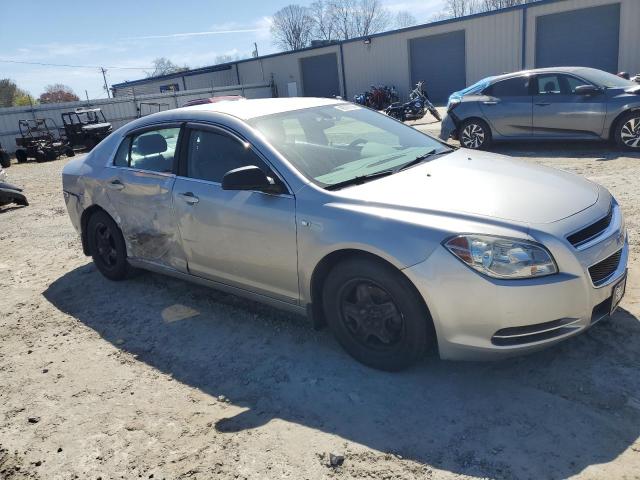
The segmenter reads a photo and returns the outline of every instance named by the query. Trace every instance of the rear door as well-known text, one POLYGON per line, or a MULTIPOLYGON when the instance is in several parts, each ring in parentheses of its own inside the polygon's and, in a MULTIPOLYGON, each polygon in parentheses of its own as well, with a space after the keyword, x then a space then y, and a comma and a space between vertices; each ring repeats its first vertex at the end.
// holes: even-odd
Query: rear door
POLYGON ((530 76, 521 76, 495 82, 483 91, 484 97, 480 99, 480 108, 491 125, 494 132, 503 137, 530 137, 532 133, 532 98, 530 90, 530 76))
POLYGON ((117 220, 127 243, 128 256, 186 272, 186 262, 180 246, 172 209, 172 191, 175 180, 175 158, 181 135, 180 125, 164 125, 138 131, 126 137, 120 146, 108 171, 108 176, 105 183, 108 197, 117 214, 117 220))
POLYGON ((217 127, 195 124, 190 126, 186 135, 180 170, 174 188, 175 213, 190 274, 220 282, 291 303, 298 303, 298 286, 295 199, 289 192, 277 195, 254 191, 225 191, 221 185, 224 174, 233 169, 249 165, 256 165, 279 182, 277 176, 258 153, 248 144, 231 132, 217 127))
POLYGON ((606 95, 602 94, 588 95, 579 95, 575 93, 576 87, 590 83, 572 75, 556 73, 536 75, 534 82, 533 122, 535 138, 596 138, 602 135, 606 113, 606 95))

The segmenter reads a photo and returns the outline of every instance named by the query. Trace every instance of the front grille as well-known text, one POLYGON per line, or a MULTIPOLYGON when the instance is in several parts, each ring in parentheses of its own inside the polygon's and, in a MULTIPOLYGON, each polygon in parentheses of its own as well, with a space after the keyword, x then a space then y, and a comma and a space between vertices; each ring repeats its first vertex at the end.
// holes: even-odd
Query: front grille
POLYGON ((610 209, 606 216, 592 224, 568 236, 567 240, 576 248, 601 234, 610 225, 613 215, 613 209, 610 209))
POLYGON ((617 269, 621 258, 622 250, 617 251, 617 252, 589 268, 589 273, 594 285, 598 286, 606 282, 617 269))

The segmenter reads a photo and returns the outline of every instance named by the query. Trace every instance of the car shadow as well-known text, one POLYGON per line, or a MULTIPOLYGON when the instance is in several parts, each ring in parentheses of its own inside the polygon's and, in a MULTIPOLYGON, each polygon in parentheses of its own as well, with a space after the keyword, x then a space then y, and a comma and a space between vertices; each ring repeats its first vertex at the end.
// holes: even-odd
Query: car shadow
POLYGON ((235 432, 257 428, 276 418, 328 433, 384 453, 396 454, 427 466, 455 473, 493 478, 567 478, 592 465, 611 462, 633 445, 640 433, 640 379, 636 372, 640 357, 640 324, 634 315, 620 309, 611 321, 603 321, 587 332, 543 352, 506 361, 485 363, 449 362, 429 358, 408 371, 388 373, 372 370, 355 362, 340 349, 327 330, 316 332, 305 319, 227 294, 163 276, 146 273, 125 282, 108 282, 89 263, 56 279, 43 294, 50 303, 101 335, 105 340, 181 382, 214 397, 223 395, 245 411, 215 423, 218 432, 235 432))

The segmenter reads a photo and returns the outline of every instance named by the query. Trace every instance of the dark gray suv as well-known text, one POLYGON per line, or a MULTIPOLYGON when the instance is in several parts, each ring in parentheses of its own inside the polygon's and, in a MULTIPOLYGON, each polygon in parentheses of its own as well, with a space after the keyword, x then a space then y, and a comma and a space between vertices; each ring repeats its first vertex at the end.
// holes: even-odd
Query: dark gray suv
POLYGON ((453 93, 449 98, 446 117, 443 121, 440 137, 445 140, 452 137, 458 139, 463 147, 475 149, 486 149, 492 141, 511 140, 613 140, 623 148, 640 151, 640 85, 600 70, 581 67, 558 67, 524 71, 486 78, 463 90, 453 93))

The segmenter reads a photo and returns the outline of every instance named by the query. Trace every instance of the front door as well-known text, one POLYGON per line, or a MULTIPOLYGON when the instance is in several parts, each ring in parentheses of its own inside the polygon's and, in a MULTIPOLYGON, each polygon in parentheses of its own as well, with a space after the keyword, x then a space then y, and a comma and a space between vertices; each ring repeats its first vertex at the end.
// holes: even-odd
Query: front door
POLYGON ((116 219, 121 229, 127 245, 127 253, 129 257, 144 260, 186 272, 186 263, 176 230, 172 210, 172 190, 175 182, 174 165, 174 158, 181 131, 180 126, 166 126, 135 133, 125 138, 117 152, 105 183, 108 197, 118 215, 116 219))
POLYGON ((530 76, 520 76, 499 81, 493 84, 483 91, 483 98, 480 103, 482 111, 491 124, 492 128, 501 137, 528 137, 532 135, 532 97, 530 93, 530 76))
POLYGON ((298 288, 297 255, 295 213, 295 198, 290 194, 273 195, 255 191, 227 191, 222 189, 221 182, 225 173, 240 166, 255 165, 272 175, 272 170, 251 147, 233 134, 219 128, 195 125, 188 129, 182 165, 174 187, 174 208, 190 274, 231 285, 295 304, 299 299, 298 288))
POLYGON ((538 139, 549 138, 597 138, 602 134, 606 112, 606 98, 605 94, 581 95, 575 93, 576 87, 589 83, 573 76, 562 74, 551 73, 538 75, 535 81, 533 109, 534 138, 538 139))

